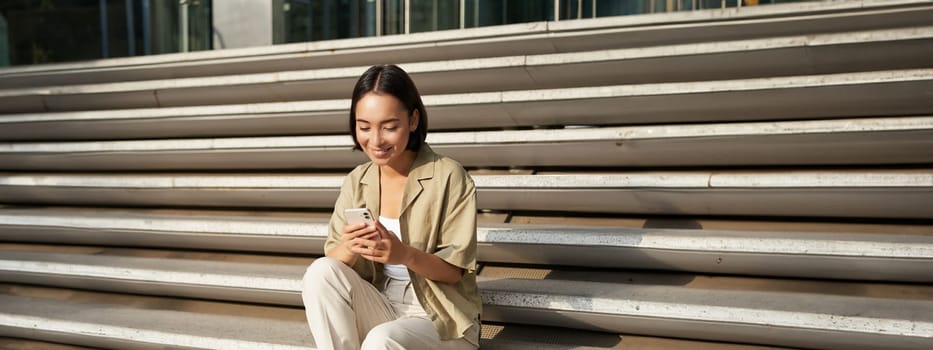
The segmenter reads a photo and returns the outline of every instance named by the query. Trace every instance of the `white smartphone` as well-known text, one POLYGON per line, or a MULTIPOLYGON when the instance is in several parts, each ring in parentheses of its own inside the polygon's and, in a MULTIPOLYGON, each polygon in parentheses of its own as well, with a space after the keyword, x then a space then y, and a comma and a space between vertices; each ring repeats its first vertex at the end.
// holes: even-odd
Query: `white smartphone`
POLYGON ((373 226, 375 223, 374 218, 372 214, 368 208, 350 208, 344 210, 345 217, 347 224, 352 225, 363 223, 365 223, 369 226, 373 226))

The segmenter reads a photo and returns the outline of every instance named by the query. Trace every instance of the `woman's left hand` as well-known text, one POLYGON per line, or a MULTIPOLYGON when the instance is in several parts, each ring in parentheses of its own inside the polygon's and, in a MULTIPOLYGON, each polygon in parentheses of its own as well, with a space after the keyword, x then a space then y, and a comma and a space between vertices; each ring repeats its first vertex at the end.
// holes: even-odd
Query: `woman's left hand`
POLYGON ((355 243, 351 251, 368 260, 390 265, 397 264, 405 264, 409 259, 409 251, 411 247, 401 242, 395 234, 390 232, 380 223, 376 222, 375 224, 380 237, 375 239, 355 238, 353 242, 355 243))

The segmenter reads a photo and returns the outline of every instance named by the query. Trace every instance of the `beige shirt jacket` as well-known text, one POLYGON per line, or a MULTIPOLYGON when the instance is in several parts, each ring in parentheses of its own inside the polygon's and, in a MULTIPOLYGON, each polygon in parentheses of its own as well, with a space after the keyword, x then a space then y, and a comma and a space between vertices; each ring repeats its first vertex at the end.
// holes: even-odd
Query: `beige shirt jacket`
MULTIPOLYGON (((429 280, 409 270, 410 275, 417 297, 443 340, 462 338, 469 327, 478 327, 482 304, 476 282, 476 198, 473 180, 460 164, 453 160, 433 152, 427 144, 423 144, 412 166, 403 196, 400 218, 401 241, 415 248, 435 255, 447 262, 464 270, 461 280, 454 285, 429 280)), ((325 252, 339 245, 342 228, 346 225, 344 208, 368 208, 378 217, 380 210, 380 191, 379 168, 369 161, 355 168, 344 180, 329 226, 329 236, 325 244, 325 252)), ((379 287, 385 283, 384 265, 361 258, 351 267, 364 279, 379 287)))

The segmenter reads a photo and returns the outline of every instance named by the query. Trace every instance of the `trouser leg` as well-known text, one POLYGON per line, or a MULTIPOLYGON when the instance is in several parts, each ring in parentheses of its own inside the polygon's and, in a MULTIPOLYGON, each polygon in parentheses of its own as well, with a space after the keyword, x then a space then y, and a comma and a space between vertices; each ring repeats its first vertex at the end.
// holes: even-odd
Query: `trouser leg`
MULTIPOLYGON (((474 350, 478 347, 464 338, 445 341, 441 340, 431 321, 420 317, 408 317, 378 325, 369 332, 363 342, 362 350, 403 349, 425 349, 474 350)), ((476 339, 477 335, 470 329, 467 336, 476 339)))
POLYGON ((394 311, 387 300, 374 286, 360 278, 356 272, 338 260, 324 257, 316 260, 307 270, 303 278, 302 297, 310 329, 318 349, 359 349, 363 337, 378 325, 396 318, 394 311))
POLYGON ((437 331, 418 301, 410 282, 404 281, 390 280, 383 293, 387 297, 399 318, 399 319, 378 325, 366 334, 362 346, 363 350, 402 349, 449 349, 453 350, 466 349, 475 350, 477 346, 479 330, 472 328, 468 330, 466 336, 461 339, 442 341, 438 335, 437 331))

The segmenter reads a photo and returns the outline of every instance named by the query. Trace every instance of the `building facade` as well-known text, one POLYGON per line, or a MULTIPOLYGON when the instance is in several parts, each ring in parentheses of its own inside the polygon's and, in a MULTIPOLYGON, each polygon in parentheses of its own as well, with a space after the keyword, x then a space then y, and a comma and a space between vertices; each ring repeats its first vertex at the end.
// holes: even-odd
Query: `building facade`
MULTIPOLYGON (((0 0, 0 66, 25 65, 204 50, 247 47, 334 39, 402 34, 490 26, 537 21, 569 20, 585 18, 758 5, 760 1, 713 0, 95 0, 0 0)), ((788 0, 769 0, 760 3, 788 2, 788 0)))

